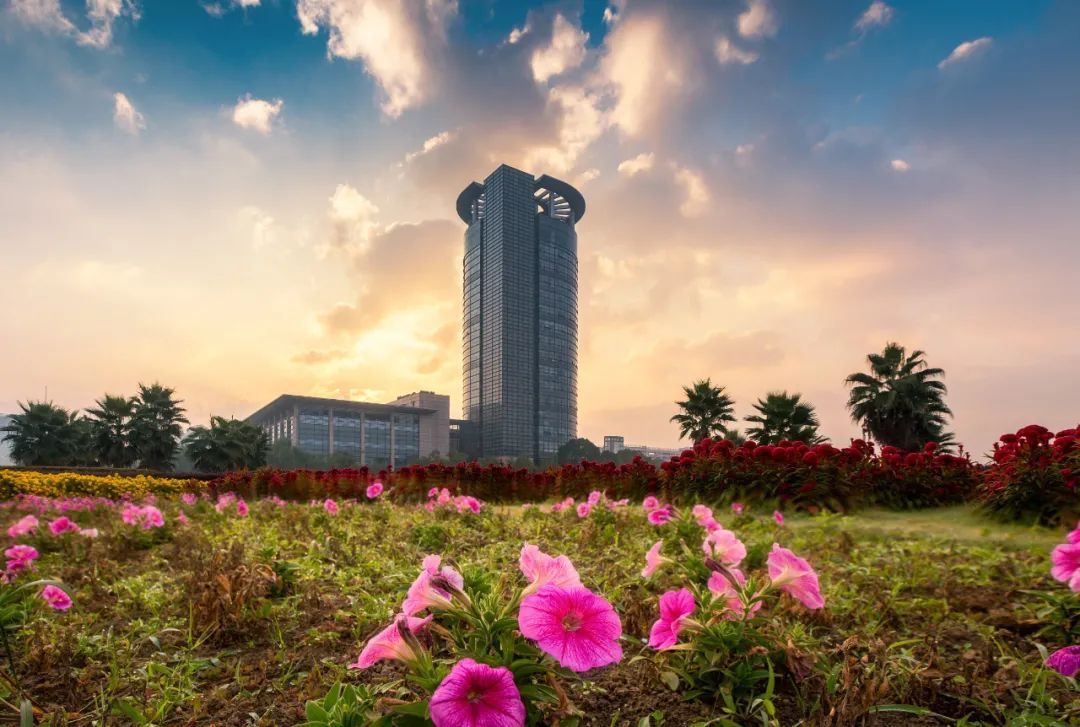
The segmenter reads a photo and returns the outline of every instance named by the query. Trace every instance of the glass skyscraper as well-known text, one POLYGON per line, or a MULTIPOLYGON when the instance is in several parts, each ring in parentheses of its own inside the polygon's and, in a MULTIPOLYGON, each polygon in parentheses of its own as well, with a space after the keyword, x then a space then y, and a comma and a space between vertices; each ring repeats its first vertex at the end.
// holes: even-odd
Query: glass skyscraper
POLYGON ((577 435, 577 240, 575 226, 585 212, 585 199, 572 185, 546 175, 538 177, 502 164, 481 183, 473 182, 457 197, 457 213, 468 226, 465 235, 463 314, 463 409, 465 418, 476 426, 482 456, 510 457, 528 456, 537 461, 554 456, 560 446, 577 435))

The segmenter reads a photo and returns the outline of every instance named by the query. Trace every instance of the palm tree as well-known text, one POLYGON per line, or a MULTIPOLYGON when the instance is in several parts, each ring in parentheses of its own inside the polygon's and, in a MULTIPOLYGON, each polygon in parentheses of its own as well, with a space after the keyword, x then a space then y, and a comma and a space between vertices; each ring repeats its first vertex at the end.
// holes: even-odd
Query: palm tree
POLYGON ((688 438, 695 442, 716 435, 724 435, 727 431, 727 423, 736 421, 733 411, 734 402, 724 391, 724 387, 711 385, 711 379, 707 378, 688 386, 683 387, 686 397, 684 401, 675 402, 681 410, 669 420, 680 425, 680 438, 688 438))
POLYGON ((200 426, 192 427, 184 441, 184 451, 194 464, 197 470, 208 472, 222 472, 238 469, 252 469, 266 465, 269 444, 265 431, 259 427, 243 421, 215 416, 210 419, 210 427, 200 426))
POLYGON ((133 401, 134 407, 131 430, 131 443, 141 468, 157 470, 168 470, 172 468, 174 458, 177 453, 182 432, 181 424, 189 422, 184 416, 184 409, 179 406, 183 401, 174 399, 175 390, 156 383, 150 386, 139 384, 139 391, 133 401))
POLYGON ((92 435, 93 448, 100 463, 112 467, 128 467, 134 464, 135 456, 130 441, 134 404, 133 400, 123 396, 106 394, 100 399, 96 400, 96 408, 87 409, 92 435))
POLYGON ((747 429, 746 433, 749 438, 761 444, 775 444, 781 441, 798 441, 810 444, 815 444, 825 440, 818 433, 819 422, 812 405, 801 400, 801 393, 790 394, 784 392, 769 392, 764 400, 759 399, 753 408, 759 413, 745 417, 745 421, 758 425, 747 429))
POLYGON ((87 464, 92 459, 87 450, 85 421, 80 419, 77 413, 69 411, 50 402, 31 401, 26 403, 19 403, 21 413, 11 416, 9 424, 0 431, 4 432, 3 440, 10 443, 11 457, 16 463, 26 466, 65 466, 87 464))
POLYGON ((921 450, 929 441, 947 445, 952 442, 952 434, 945 431, 947 420, 953 414, 943 400, 948 390, 940 379, 944 377, 943 369, 928 367, 922 350, 915 350, 908 354, 903 346, 890 342, 880 354, 872 353, 867 356, 870 373, 852 373, 844 382, 851 388, 847 405, 853 420, 858 423, 880 444, 893 446, 905 451, 921 450))

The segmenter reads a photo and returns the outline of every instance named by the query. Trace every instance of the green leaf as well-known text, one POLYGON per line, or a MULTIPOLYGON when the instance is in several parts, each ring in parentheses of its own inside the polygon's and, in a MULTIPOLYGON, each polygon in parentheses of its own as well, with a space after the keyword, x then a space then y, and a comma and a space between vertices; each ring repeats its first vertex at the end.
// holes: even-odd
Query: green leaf
POLYGON ((324 724, 328 722, 330 717, 328 712, 318 702, 312 701, 308 701, 305 707, 305 715, 308 721, 324 724))
POLYGON ((660 674, 661 681, 672 691, 677 691, 679 686, 679 677, 674 671, 665 671, 660 674))
POLYGON ((29 700, 23 700, 20 706, 20 712, 19 727, 34 727, 34 718, 32 705, 29 700))

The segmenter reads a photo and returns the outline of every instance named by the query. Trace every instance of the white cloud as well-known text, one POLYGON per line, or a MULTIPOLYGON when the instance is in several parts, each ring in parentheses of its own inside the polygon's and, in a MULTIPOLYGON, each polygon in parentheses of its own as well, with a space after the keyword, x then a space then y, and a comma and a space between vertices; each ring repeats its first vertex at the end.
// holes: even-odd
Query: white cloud
POLYGON ((548 106, 554 107, 556 116, 560 119, 558 141, 556 145, 534 147, 525 153, 525 168, 548 168, 557 173, 564 173, 570 170, 584 151, 603 134, 610 124, 609 116, 601 107, 601 99, 597 93, 580 86, 555 86, 548 91, 548 106))
POLYGON ((382 111, 390 117, 398 117, 407 109, 418 105, 427 99, 434 84, 432 54, 445 45, 445 29, 457 10, 457 0, 426 0, 422 3, 417 0, 297 0, 297 15, 304 34, 317 34, 322 26, 329 31, 328 55, 351 60, 361 60, 365 69, 376 81, 383 93, 382 111))
POLYGON ((612 25, 617 22, 626 6, 627 0, 612 0, 611 4, 606 7, 603 14, 603 21, 608 25, 612 25))
POLYGON ((585 45, 590 35, 574 25, 560 13, 555 15, 550 43, 545 47, 539 47, 532 53, 531 66, 534 80, 541 83, 581 64, 587 55, 585 45))
POLYGON ((622 161, 617 168, 618 173, 631 177, 641 172, 650 170, 654 164, 654 154, 652 152, 639 154, 633 158, 622 161))
POLYGON ((145 118, 135 107, 124 93, 116 92, 114 96, 114 114, 113 119, 116 127, 129 134, 136 135, 146 127, 145 118))
POLYGON ((231 118, 234 124, 242 128, 256 131, 267 136, 272 130, 273 123, 283 108, 283 99, 277 99, 270 101, 253 98, 249 93, 239 99, 232 110, 231 118))
POLYGON ((777 19, 767 0, 747 0, 747 9, 738 16, 737 25, 739 32, 743 37, 750 38, 771 37, 776 35, 778 28, 777 19))
POLYGON ((331 224, 331 245, 353 256, 363 254, 369 249, 371 241, 378 228, 377 217, 378 207, 349 184, 344 183, 338 185, 330 199, 329 219, 331 224))
POLYGON ((530 25, 527 21, 526 24, 520 28, 513 28, 506 39, 509 44, 515 44, 521 40, 521 38, 528 34, 532 30, 530 25))
POLYGON ((421 148, 415 151, 407 153, 403 163, 408 164, 417 158, 427 154, 436 149, 448 143, 456 138, 458 132, 447 130, 425 140, 421 148))
POLYGON ((910 164, 906 161, 902 159, 893 159, 890 163, 890 167, 894 170, 898 172, 906 172, 910 170, 910 164))
POLYGON ((73 37, 78 44, 99 48, 106 48, 112 43, 114 22, 119 18, 125 16, 137 21, 140 17, 139 7, 134 0, 86 0, 86 17, 91 26, 85 31, 80 31, 65 15, 58 0, 10 0, 10 6, 15 16, 25 23, 49 32, 53 32, 73 37))
POLYGON ((615 102, 611 114, 612 122, 628 135, 637 136, 644 134, 664 116, 673 112, 675 97, 687 83, 688 60, 677 40, 672 38, 661 17, 629 15, 610 32, 607 39, 608 51, 602 63, 602 71, 615 92, 615 102))
POLYGON ((938 68, 942 70, 952 65, 975 57, 983 52, 992 44, 992 37, 982 37, 971 41, 967 41, 960 44, 944 59, 938 64, 938 68))
POLYGON ((218 18, 222 17, 231 9, 235 7, 246 9, 257 7, 261 5, 261 0, 222 0, 214 2, 205 2, 201 3, 201 7, 210 15, 218 18))
POLYGON ((575 186, 580 187, 599 177, 601 173, 599 169, 591 168, 584 171, 575 178, 574 183, 575 186))
POLYGON ((743 50, 734 45, 726 36, 720 36, 715 43, 714 50, 718 62, 724 65, 731 64, 736 64, 747 65, 755 62, 759 57, 757 53, 751 51, 743 50))
POLYGON ((255 205, 249 205, 241 208, 238 212, 239 221, 242 227, 250 232, 252 249, 256 251, 275 246, 278 240, 277 226, 274 217, 264 210, 255 205))
POLYGON ((874 0, 871 4, 856 21, 854 25, 854 29, 859 32, 864 33, 875 27, 882 27, 888 25, 892 20, 894 13, 894 9, 881 0, 874 0))
POLYGON ((697 217, 701 215, 707 210, 710 197, 709 191, 703 176, 699 172, 683 167, 675 167, 674 175, 676 183, 682 187, 684 197, 679 209, 681 214, 685 217, 697 217))

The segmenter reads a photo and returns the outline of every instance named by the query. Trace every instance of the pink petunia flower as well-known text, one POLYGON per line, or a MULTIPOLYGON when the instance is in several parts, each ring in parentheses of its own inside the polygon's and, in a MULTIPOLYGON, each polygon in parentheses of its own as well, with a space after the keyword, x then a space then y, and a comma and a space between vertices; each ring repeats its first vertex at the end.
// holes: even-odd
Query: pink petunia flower
POLYGON ((589 493, 587 500, 587 503, 592 506, 597 505, 601 501, 602 497, 602 493, 598 490, 594 490, 589 493))
POLYGON ((366 495, 369 500, 373 500, 379 497, 383 493, 384 487, 382 483, 377 481, 367 487, 366 491, 366 495))
POLYGON ((54 536, 58 536, 68 532, 77 532, 81 529, 76 523, 64 515, 50 522, 48 526, 50 531, 54 536))
POLYGON ((794 597, 809 609, 817 609, 824 606, 824 600, 821 593, 817 574, 806 560, 796 555, 791 551, 775 543, 767 559, 768 572, 774 586, 794 597))
POLYGON ((196 504, 197 500, 197 496, 193 493, 186 492, 181 495, 181 500, 185 505, 192 506, 196 504))
POLYGON ((356 662, 349 665, 349 669, 365 669, 384 659, 394 659, 406 662, 414 661, 418 655, 413 647, 402 634, 402 628, 407 628, 410 633, 415 635, 425 628, 431 621, 433 617, 417 618, 398 614, 394 622, 372 637, 364 647, 356 662))
POLYGON ((582 587, 579 575, 572 563, 565 555, 553 557, 541 551, 537 546, 526 543, 521 550, 519 558, 519 568, 530 584, 523 590, 523 595, 529 595, 550 584, 564 589, 582 587))
POLYGON ((492 667, 467 658, 458 662, 435 690, 430 701, 430 716, 436 727, 522 727, 525 723, 525 707, 511 672, 505 667, 492 667))
POLYGON ((6 569, 8 573, 13 574, 33 567, 33 561, 39 557, 38 551, 31 546, 20 544, 16 544, 6 549, 3 554, 7 557, 6 569))
POLYGON ((659 500, 653 495, 650 495, 645 497, 642 503, 642 507, 648 512, 650 512, 656 509, 660 506, 659 500))
POLYGON ((673 516, 673 512, 669 506, 663 506, 648 512, 647 519, 651 524, 659 526, 669 522, 673 516))
POLYGON ((1080 669, 1080 646, 1073 645, 1062 648, 1049 655, 1045 662, 1045 666, 1050 668, 1062 675, 1068 677, 1073 677, 1080 669))
POLYGON ((591 505, 587 502, 583 502, 578 505, 576 511, 578 517, 582 519, 587 518, 591 511, 591 505))
POLYGON ((185 526, 189 524, 189 518, 183 510, 178 510, 176 517, 177 522, 181 524, 179 525, 185 526))
POLYGON ((1055 547, 1051 554, 1052 567, 1051 574, 1056 580, 1067 583, 1072 591, 1080 593, 1080 543, 1066 542, 1055 547))
POLYGON ((743 514, 745 508, 743 504, 738 502, 733 502, 731 506, 731 510, 735 515, 740 516, 743 514))
POLYGON ((706 555, 727 566, 738 566, 746 556, 747 552, 745 545, 731 531, 722 528, 709 532, 703 541, 702 548, 706 555))
POLYGON ((458 589, 462 589, 464 584, 463 576, 453 568, 449 566, 441 566, 441 556, 437 554, 429 554, 423 559, 421 570, 428 573, 432 576, 440 575, 448 581, 453 586, 458 589))
POLYGON ((40 593, 41 597, 55 610, 60 611, 66 610, 72 606, 72 600, 68 594, 62 589, 52 584, 45 586, 40 593))
POLYGON ((236 512, 237 516, 242 517, 247 517, 250 511, 246 501, 242 499, 238 499, 236 502, 236 512))
POLYGON ((692 514, 696 521, 700 526, 705 527, 708 522, 714 522, 712 510, 706 506, 701 504, 695 504, 692 509, 692 514))
POLYGON ((437 555, 429 555, 424 559, 421 572, 409 589, 401 610, 405 615, 414 616, 427 609, 444 610, 452 606, 450 591, 436 585, 432 580, 438 578, 444 579, 451 586, 459 590, 463 587, 463 578, 457 571, 448 566, 440 569, 441 557, 437 555))
POLYGON ((339 512, 340 509, 339 506, 333 499, 328 498, 324 501, 323 506, 324 510, 331 516, 336 516, 339 512))
POLYGON ((38 519, 32 515, 26 515, 9 527, 7 532, 9 537, 14 538, 21 537, 35 531, 38 527, 39 523, 38 519))
POLYGON ((693 595, 687 588, 683 588, 678 591, 668 591, 661 596, 659 603, 660 618, 654 623, 650 632, 649 646, 656 650, 666 650, 672 648, 678 641, 678 636, 684 627, 686 621, 696 608, 696 603, 693 595))
POLYGON ((642 577, 649 578, 666 560, 660 555, 660 551, 663 545, 663 540, 659 540, 646 552, 646 564, 641 573, 642 577))
POLYGON ((619 642, 622 632, 621 622, 613 607, 606 600, 583 587, 562 588, 549 584, 523 599, 518 614, 519 628, 522 635, 536 642, 542 651, 550 655, 562 666, 577 672, 583 672, 620 661, 623 655, 619 642))
POLYGON ((439 487, 433 487, 428 490, 427 495, 428 499, 437 497, 439 493, 439 487))
POLYGON ((774 511, 773 518, 777 525, 781 527, 784 525, 785 520, 783 514, 779 511, 774 511))
MULTIPOLYGON (((715 596, 725 598, 728 611, 723 617, 728 620, 739 620, 747 615, 742 601, 735 587, 725 575, 718 571, 713 571, 707 584, 709 589, 715 596)), ((737 568, 730 568, 729 571, 740 586, 745 586, 746 578, 742 571, 737 568)), ((762 603, 758 601, 750 606, 749 615, 751 616, 761 609, 762 603)))

